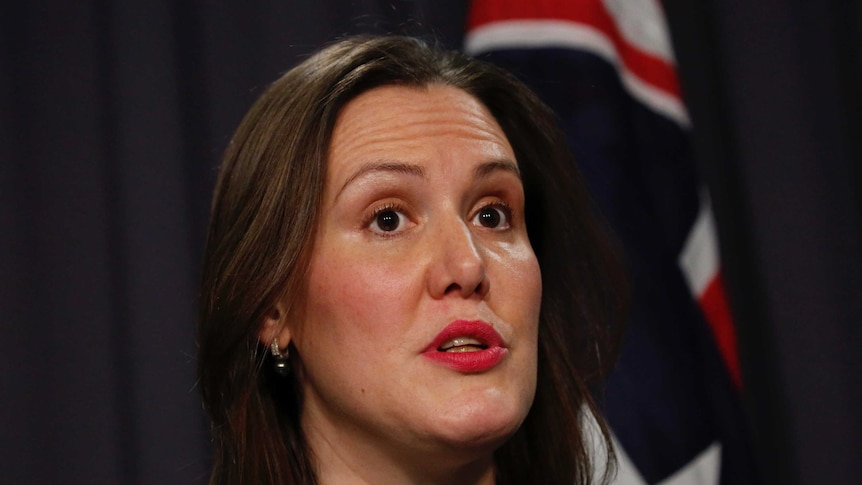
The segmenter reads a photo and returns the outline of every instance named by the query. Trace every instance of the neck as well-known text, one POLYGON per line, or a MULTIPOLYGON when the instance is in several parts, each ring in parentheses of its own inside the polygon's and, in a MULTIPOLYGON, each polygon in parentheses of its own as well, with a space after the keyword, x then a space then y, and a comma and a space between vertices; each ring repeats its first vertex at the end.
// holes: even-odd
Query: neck
POLYGON ((319 485, 421 484, 426 485, 493 485, 495 481, 495 469, 492 450, 481 453, 472 450, 434 449, 411 450, 407 446, 395 448, 379 442, 373 436, 354 434, 341 429, 337 437, 331 434, 332 428, 325 431, 307 427, 305 431, 313 456, 319 485))
POLYGON ((493 466, 475 466, 471 464, 459 467, 442 466, 430 460, 427 465, 420 467, 413 467, 400 464, 375 465, 366 463, 360 464, 338 460, 328 461, 326 457, 316 455, 319 460, 317 468, 318 484, 323 485, 385 485, 389 484, 438 485, 495 485, 495 476, 493 466))

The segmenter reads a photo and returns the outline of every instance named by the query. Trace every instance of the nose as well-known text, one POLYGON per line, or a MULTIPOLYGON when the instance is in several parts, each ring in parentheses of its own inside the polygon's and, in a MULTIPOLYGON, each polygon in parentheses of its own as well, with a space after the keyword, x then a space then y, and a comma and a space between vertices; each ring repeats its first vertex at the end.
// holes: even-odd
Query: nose
POLYGON ((469 298, 474 296, 483 297, 488 293, 490 282, 487 277, 485 260, 467 224, 461 219, 440 229, 430 242, 432 259, 428 271, 428 285, 430 294, 437 299, 449 296, 459 296, 463 298, 469 298))

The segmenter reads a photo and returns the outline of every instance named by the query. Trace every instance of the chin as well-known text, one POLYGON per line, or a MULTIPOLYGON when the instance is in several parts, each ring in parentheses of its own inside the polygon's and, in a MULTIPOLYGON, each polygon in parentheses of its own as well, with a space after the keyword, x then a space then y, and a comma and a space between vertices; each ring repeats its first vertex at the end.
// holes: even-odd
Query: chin
POLYGON ((437 422, 439 435, 448 447, 461 450, 472 449, 492 451, 499 447, 517 431, 528 413, 530 402, 525 403, 511 395, 505 395, 498 392, 486 391, 488 395, 454 404, 437 422))

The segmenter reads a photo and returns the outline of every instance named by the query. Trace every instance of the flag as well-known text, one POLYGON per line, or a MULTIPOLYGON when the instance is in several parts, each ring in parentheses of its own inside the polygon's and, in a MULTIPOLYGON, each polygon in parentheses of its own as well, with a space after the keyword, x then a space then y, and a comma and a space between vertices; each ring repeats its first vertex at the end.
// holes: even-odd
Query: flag
POLYGON ((659 0, 473 0, 470 10, 464 48, 468 53, 499 65, 524 80, 558 115, 580 169, 600 207, 621 240, 633 285, 632 312, 619 363, 608 379, 601 403, 616 442, 620 469, 616 483, 621 485, 650 484, 685 485, 741 485, 759 483, 739 399, 742 388, 733 324, 724 293, 714 224, 708 195, 697 174, 689 139, 690 121, 682 99, 664 15, 659 0))

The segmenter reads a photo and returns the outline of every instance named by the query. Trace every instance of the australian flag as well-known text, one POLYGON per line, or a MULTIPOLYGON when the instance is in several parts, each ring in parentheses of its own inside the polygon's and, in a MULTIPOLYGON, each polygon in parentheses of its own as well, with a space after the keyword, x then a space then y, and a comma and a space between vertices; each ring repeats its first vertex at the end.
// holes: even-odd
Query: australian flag
POLYGON ((471 3, 465 51, 504 67, 525 81, 559 116, 579 165, 596 199, 624 245, 633 287, 633 308, 620 360, 609 379, 601 401, 616 441, 619 467, 615 484, 742 485, 759 483, 739 399, 742 389, 733 325, 723 291, 715 230, 708 194, 698 178, 689 139, 690 121, 680 93, 670 41, 660 0, 475 0, 471 3))

